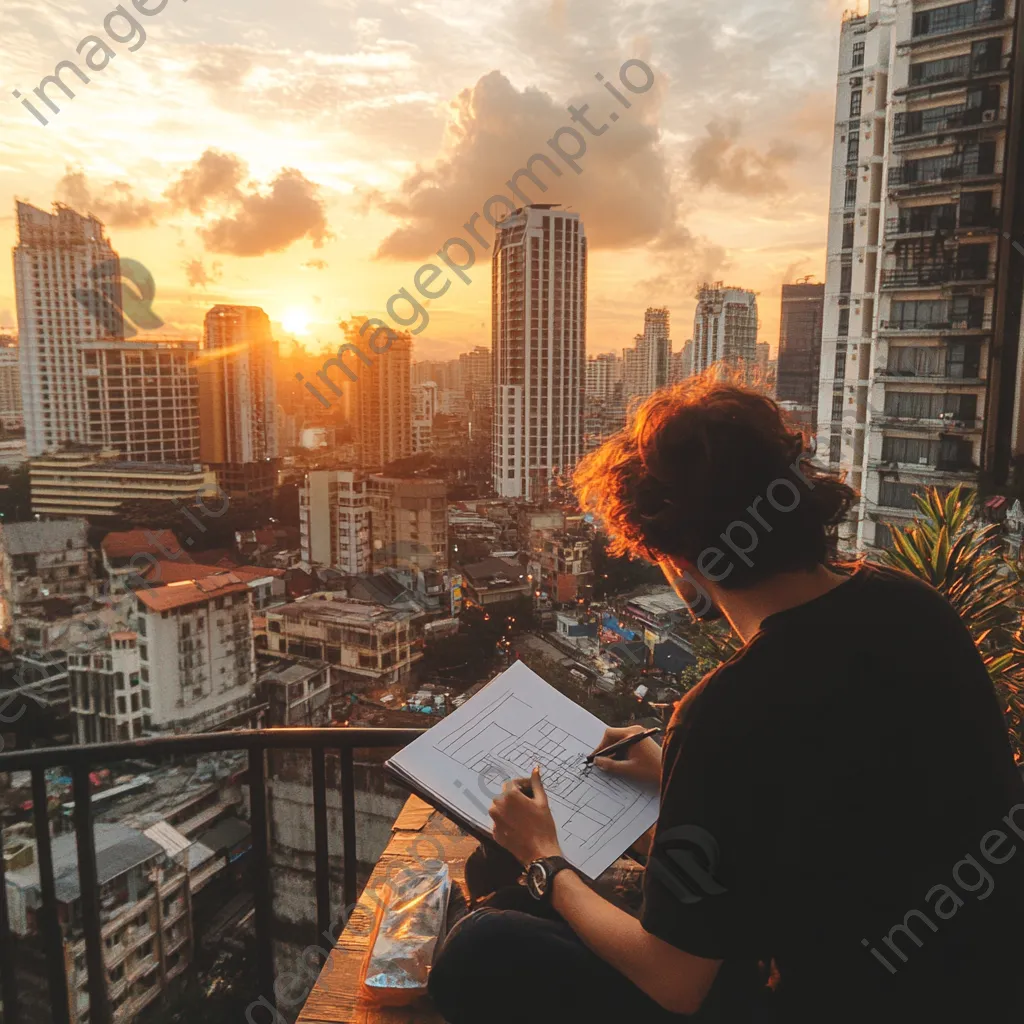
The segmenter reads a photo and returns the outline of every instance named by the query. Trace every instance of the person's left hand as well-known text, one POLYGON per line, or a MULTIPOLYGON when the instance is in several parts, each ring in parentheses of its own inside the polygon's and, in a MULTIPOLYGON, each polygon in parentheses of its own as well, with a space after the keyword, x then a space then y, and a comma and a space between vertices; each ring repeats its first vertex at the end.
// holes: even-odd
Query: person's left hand
POLYGON ((550 810, 542 782, 539 767, 535 767, 530 778, 506 782, 501 793, 493 802, 489 812, 494 824, 494 839, 514 856, 525 867, 537 859, 561 855, 556 825, 550 810), (532 789, 532 798, 522 791, 525 785, 532 789))

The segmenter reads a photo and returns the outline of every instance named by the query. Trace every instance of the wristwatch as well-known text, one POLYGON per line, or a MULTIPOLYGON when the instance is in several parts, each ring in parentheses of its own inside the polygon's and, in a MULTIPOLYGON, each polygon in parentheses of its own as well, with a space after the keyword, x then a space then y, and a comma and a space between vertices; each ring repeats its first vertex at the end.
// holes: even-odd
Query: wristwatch
POLYGON ((531 896, 536 900, 542 902, 551 902, 552 883, 556 875, 564 869, 574 870, 569 862, 562 857, 556 856, 533 861, 526 870, 526 886, 531 896))

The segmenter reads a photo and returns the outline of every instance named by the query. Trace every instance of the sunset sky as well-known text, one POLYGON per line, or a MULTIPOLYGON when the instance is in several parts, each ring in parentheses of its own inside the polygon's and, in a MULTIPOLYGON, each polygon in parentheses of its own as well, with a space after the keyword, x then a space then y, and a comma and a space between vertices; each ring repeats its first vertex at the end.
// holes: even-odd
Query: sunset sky
MULTIPOLYGON (((0 248, 15 245, 14 198, 47 208, 57 199, 99 216, 120 255, 144 262, 156 280, 155 310, 172 336, 197 336, 207 308, 221 302, 259 305, 310 348, 339 344, 338 321, 357 315, 386 317, 386 303, 470 217, 561 126, 571 123, 566 107, 590 102, 595 125, 618 109, 622 117, 590 142, 578 176, 567 168, 536 201, 562 203, 581 213, 590 243, 588 351, 620 350, 639 331, 648 304, 671 308, 676 349, 691 335, 695 286, 704 278, 759 290, 763 340, 777 345, 780 285, 810 274, 822 279, 838 40, 843 3, 830 0, 673 0, 665 2, 594 0, 296 0, 174 0, 148 18, 124 2, 147 34, 143 45, 124 18, 111 22, 116 42, 102 28, 114 0, 5 0, 0 8, 0 248), (61 109, 44 127, 11 94, 27 96, 63 59, 73 59, 90 77, 89 85, 66 73, 76 98, 49 90, 61 109), (645 60, 657 75, 654 88, 626 111, 597 83, 596 73, 617 84, 619 65, 633 56, 645 60), (96 42, 75 49, 89 35, 100 36, 116 55, 102 70, 86 70, 85 55, 104 60, 96 42)), ((447 358, 490 339, 490 266, 483 252, 466 285, 456 279, 446 294, 430 304, 430 326, 416 338, 416 358, 447 358)), ((15 326, 12 261, 0 260, 0 327, 15 326)), ((161 0, 137 0, 153 11, 161 0)))

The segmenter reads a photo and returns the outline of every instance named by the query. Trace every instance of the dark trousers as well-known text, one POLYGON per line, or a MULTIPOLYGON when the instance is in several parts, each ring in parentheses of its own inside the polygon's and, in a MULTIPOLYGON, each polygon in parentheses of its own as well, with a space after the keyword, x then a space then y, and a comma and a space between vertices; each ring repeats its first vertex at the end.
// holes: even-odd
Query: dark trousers
POLYGON ((757 1020, 753 1006, 754 987, 761 987, 754 967, 739 972, 725 963, 699 1015, 687 1017, 669 1013, 587 948, 567 924, 551 912, 544 916, 523 888, 500 890, 486 906, 467 915, 452 928, 439 954, 429 978, 430 995, 447 1024, 600 1024, 605 1021, 626 1024, 748 1024, 757 1020))

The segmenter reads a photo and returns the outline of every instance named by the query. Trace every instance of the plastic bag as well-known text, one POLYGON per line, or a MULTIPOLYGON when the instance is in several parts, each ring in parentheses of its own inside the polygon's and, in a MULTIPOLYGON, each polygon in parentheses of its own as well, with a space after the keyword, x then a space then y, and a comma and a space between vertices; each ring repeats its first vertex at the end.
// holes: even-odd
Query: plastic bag
POLYGON ((386 882, 376 915, 375 928, 363 970, 362 990, 365 997, 376 1005, 403 1006, 426 994, 428 977, 436 949, 446 929, 447 911, 451 885, 447 864, 440 861, 428 861, 386 882))

